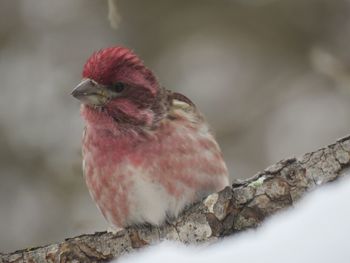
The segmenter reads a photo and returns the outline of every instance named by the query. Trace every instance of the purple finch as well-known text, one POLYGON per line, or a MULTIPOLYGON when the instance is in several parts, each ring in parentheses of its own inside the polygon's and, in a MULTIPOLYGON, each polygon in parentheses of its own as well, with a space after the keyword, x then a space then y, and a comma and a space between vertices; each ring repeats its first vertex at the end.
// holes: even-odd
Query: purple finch
POLYGON ((155 76, 132 51, 122 47, 112 47, 95 52, 87 61, 83 70, 83 80, 72 92, 73 96, 82 102, 81 113, 86 125, 83 140, 83 169, 89 192, 107 221, 116 228, 122 228, 130 225, 146 223, 160 225, 168 218, 176 217, 185 206, 197 201, 210 193, 218 191, 228 185, 228 172, 219 147, 209 129, 206 121, 191 100, 183 95, 161 87, 155 76))

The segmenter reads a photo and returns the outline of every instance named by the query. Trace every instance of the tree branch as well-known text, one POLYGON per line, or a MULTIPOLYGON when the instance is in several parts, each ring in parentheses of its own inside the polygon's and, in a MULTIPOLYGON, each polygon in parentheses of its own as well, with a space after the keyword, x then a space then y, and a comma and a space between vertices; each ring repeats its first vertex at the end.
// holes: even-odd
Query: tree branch
POLYGON ((7 254, 0 254, 0 262, 69 262, 75 260, 79 262, 100 262, 107 261, 148 245, 165 239, 176 240, 187 243, 212 242, 223 236, 232 235, 243 230, 259 226, 266 217, 280 210, 291 206, 309 191, 345 175, 350 165, 350 135, 328 146, 314 152, 305 154, 300 158, 293 158, 281 161, 260 172, 250 179, 238 182, 218 193, 214 193, 202 201, 186 210, 177 220, 160 227, 146 226, 129 228, 116 233, 100 232, 88 235, 83 235, 65 240, 64 242, 40 247, 22 250, 7 254))

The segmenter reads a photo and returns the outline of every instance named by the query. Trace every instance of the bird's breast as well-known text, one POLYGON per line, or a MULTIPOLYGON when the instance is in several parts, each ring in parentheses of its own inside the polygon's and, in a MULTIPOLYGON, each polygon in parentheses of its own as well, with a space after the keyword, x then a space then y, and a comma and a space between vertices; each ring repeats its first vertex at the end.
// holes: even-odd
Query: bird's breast
POLYGON ((83 142, 84 171, 87 185, 91 195, 106 219, 113 225, 121 227, 132 224, 146 222, 159 225, 168 215, 175 216, 188 204, 193 202, 211 192, 220 190, 228 184, 227 170, 219 148, 213 137, 205 127, 194 128, 188 124, 173 126, 174 121, 158 128, 157 133, 147 137, 139 137, 132 133, 123 137, 117 137, 107 132, 99 132, 87 129, 83 142))
POLYGON ((89 190, 90 194, 100 210, 108 221, 114 225, 122 225, 122 223, 129 212, 129 206, 130 198, 128 195, 133 184, 133 173, 127 169, 129 156, 133 150, 135 142, 132 137, 117 137, 107 131, 98 131, 87 128, 83 141, 83 167, 86 183, 89 190))

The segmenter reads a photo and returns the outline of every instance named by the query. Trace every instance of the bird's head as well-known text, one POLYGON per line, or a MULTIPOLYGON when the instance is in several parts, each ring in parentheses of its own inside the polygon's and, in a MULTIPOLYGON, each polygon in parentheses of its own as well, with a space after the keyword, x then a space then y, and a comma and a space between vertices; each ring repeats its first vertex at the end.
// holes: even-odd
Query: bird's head
POLYGON ((96 52, 87 60, 82 73, 83 79, 75 88, 72 92, 72 96, 80 100, 83 104, 82 113, 85 119, 103 120, 105 118, 110 118, 120 123, 127 123, 137 125, 150 125, 156 117, 160 108, 157 104, 159 104, 160 87, 158 82, 152 72, 144 66, 141 60, 129 49, 122 47, 111 47, 96 52))

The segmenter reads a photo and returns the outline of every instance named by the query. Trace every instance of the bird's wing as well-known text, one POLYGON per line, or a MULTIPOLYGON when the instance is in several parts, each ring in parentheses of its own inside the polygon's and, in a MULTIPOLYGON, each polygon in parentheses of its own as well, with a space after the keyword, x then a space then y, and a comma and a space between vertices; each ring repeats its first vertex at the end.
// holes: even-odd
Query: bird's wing
POLYGON ((195 107, 194 103, 188 98, 184 95, 180 93, 174 92, 173 91, 170 95, 170 97, 173 101, 174 102, 179 102, 189 105, 187 106, 191 106, 195 107))
POLYGON ((198 110, 194 103, 188 98, 184 95, 180 93, 175 92, 171 92, 168 96, 169 101, 170 105, 168 113, 168 117, 176 119, 181 118, 185 118, 192 122, 199 123, 197 122, 201 122, 205 121, 203 116, 198 110))

